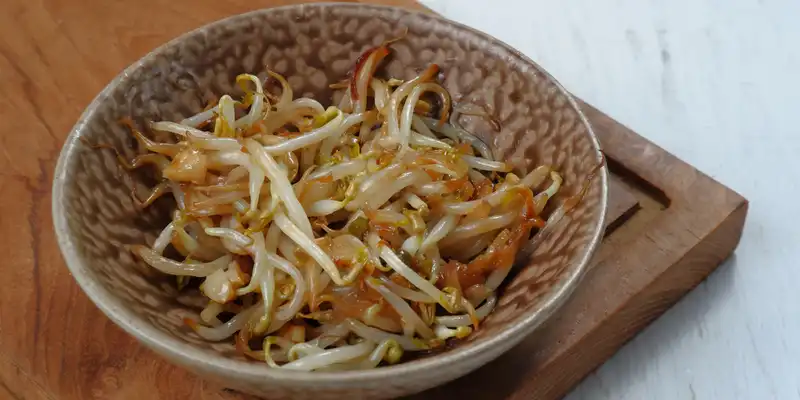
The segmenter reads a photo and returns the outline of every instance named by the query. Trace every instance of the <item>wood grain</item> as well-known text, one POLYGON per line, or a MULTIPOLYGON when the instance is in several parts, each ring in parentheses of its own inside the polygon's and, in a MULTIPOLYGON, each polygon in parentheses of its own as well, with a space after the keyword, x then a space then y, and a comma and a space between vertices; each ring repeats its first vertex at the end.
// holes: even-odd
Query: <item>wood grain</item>
MULTIPOLYGON (((0 183, 2 189, 0 223, 4 239, 0 244, 0 251, 7 256, 1 268, 5 280, 16 284, 0 292, 0 398, 25 399, 154 398, 242 399, 241 395, 203 381, 161 360, 106 319, 82 293, 64 266, 52 232, 50 189, 55 160, 63 141, 80 112, 113 76, 151 49, 184 32, 220 18, 256 8, 256 4, 239 0, 191 3, 162 0, 132 2, 77 0, 7 0, 0 5, 0 117, 7 128, 1 136, 0 183)), ((587 108, 609 157, 617 167, 611 220, 626 219, 607 237, 593 267, 574 296, 553 321, 512 352, 470 376, 422 396, 431 398, 445 394, 476 395, 488 378, 503 383, 510 398, 551 398, 561 396, 644 326, 708 274, 736 246, 747 209, 745 200, 592 108, 587 108), (666 208, 658 194, 663 193, 670 201, 666 208)), ((369 1, 422 8, 410 0, 369 1)), ((271 0, 257 6, 289 4, 293 1, 271 0)))

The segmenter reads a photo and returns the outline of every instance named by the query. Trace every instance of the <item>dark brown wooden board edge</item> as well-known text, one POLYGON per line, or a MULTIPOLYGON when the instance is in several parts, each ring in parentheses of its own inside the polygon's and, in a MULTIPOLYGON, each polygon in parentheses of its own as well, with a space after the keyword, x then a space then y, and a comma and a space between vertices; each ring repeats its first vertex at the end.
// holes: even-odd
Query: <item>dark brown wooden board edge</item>
MULTIPOLYGON (((712 216, 694 228, 706 234, 696 236, 697 242, 681 254, 675 254, 679 259, 661 271, 617 308, 606 313, 607 317, 595 325, 593 329, 542 368, 514 392, 513 398, 555 399, 565 396, 572 388, 609 358, 631 339, 705 279, 726 259, 732 254, 740 241, 748 209, 748 201, 737 193, 692 167, 585 102, 580 101, 581 106, 597 133, 606 154, 664 193, 671 203, 659 222, 653 222, 652 229, 664 229, 666 225, 678 225, 689 221, 698 222, 704 214, 712 216), (694 175, 694 181, 688 186, 686 175, 694 175), (631 156, 650 153, 650 159, 631 156), (669 179, 679 174, 685 174, 677 179, 669 179), (658 159, 662 163, 652 162, 652 158, 658 159)), ((601 268, 596 273, 603 273, 601 268)))
POLYGON ((486 382, 493 382, 496 395, 508 398, 529 399, 553 399, 562 397, 626 343, 714 271, 733 252, 739 241, 749 205, 744 198, 589 105, 581 103, 599 138, 607 156, 663 194, 668 207, 649 223, 641 234, 627 243, 615 254, 600 261, 592 267, 572 297, 551 320, 516 348, 468 376, 421 394, 420 398, 458 397, 475 398, 476 394, 485 393, 486 382))
POLYGON ((557 399, 566 395, 589 374, 599 367, 629 341, 692 290, 713 272, 734 250, 740 239, 748 207, 747 202, 742 202, 740 207, 735 210, 710 234, 701 241, 677 263, 673 265, 625 303, 621 308, 615 310, 590 333, 542 370, 516 390, 512 398, 525 399, 557 399), (728 256, 713 262, 694 262, 695 258, 717 257, 716 250, 728 256))

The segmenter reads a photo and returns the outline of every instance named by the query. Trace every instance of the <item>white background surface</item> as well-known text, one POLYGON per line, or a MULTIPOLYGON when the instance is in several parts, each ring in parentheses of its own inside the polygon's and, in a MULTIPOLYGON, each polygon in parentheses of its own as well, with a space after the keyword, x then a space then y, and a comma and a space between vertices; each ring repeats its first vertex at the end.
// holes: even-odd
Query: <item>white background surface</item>
POLYGON ((426 5, 450 18, 490 33, 530 56, 560 80, 569 90, 674 154, 747 197, 752 202, 744 235, 734 257, 575 389, 567 399, 800 399, 800 386, 800 217, 800 130, 797 119, 800 114, 800 0, 570 0, 422 0, 426 5))

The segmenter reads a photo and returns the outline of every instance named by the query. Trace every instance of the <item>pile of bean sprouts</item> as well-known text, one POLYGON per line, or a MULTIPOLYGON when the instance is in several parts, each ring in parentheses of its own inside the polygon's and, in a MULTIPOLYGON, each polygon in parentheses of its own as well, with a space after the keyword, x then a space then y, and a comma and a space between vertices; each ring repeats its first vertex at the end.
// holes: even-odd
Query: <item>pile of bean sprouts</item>
POLYGON ((548 166, 541 166, 519 178, 506 163, 495 160, 489 147, 458 124, 449 93, 438 82, 439 68, 433 64, 411 80, 379 79, 374 71, 390 52, 388 42, 362 54, 347 81, 330 86, 345 92, 337 106, 326 107, 312 98, 294 98, 292 89, 283 76, 269 70, 266 81, 245 73, 235 79, 245 95, 238 100, 226 94, 211 108, 178 122, 152 122, 148 130, 174 135, 174 141, 156 142, 129 124, 145 153, 123 164, 129 169, 152 165, 160 182, 139 206, 146 207, 165 193, 171 193, 176 203, 172 218, 151 246, 133 245, 129 250, 153 268, 176 277, 181 290, 194 282, 209 301, 197 319, 184 322, 201 337, 210 341, 233 340, 239 353, 275 368, 324 371, 366 369, 399 362, 405 353, 435 349, 451 338, 464 338, 480 325, 496 304, 498 289, 509 274, 519 247, 546 224, 539 216, 548 202, 559 190, 563 179, 548 166))

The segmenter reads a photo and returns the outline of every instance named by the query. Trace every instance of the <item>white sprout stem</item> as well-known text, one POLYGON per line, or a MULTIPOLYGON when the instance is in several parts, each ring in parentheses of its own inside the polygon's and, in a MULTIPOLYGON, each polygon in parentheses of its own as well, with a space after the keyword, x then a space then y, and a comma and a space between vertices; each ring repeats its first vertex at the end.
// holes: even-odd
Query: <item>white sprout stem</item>
POLYGON ((279 100, 275 105, 275 109, 278 111, 282 111, 282 109, 291 104, 293 96, 293 91, 291 87, 283 76, 272 71, 268 69, 268 75, 277 80, 280 84, 282 88, 281 96, 279 100))
POLYGON ((489 232, 506 227, 517 219, 518 215, 518 211, 513 211, 503 214, 491 216, 461 225, 456 228, 444 239, 440 242, 443 247, 447 247, 461 240, 467 239, 489 232))
POLYGON ((177 224, 174 228, 174 235, 186 249, 190 253, 194 253, 198 252, 201 248, 199 244, 195 238, 187 233, 182 225, 177 224))
POLYGON ((512 266, 510 264, 508 267, 504 268, 497 269, 492 272, 487 279, 485 285, 488 290, 493 291, 497 290, 502 283, 508 275, 510 271, 512 266))
POLYGON ((316 114, 323 114, 325 111, 325 107, 320 103, 316 100, 311 98, 299 98, 291 102, 288 108, 297 109, 303 109, 303 108, 312 110, 316 114))
POLYGON ((369 341, 365 341, 355 345, 348 345, 339 347, 319 353, 307 356, 283 365, 282 368, 293 370, 310 371, 335 364, 344 362, 368 355, 375 347, 374 343, 369 341))
POLYGON ((410 135, 410 144, 416 146, 421 146, 442 149, 449 150, 453 147, 440 140, 426 136, 416 132, 412 131, 410 135))
POLYGON ((350 94, 351 100, 354 104, 353 105, 354 112, 359 113, 365 111, 367 106, 367 88, 372 79, 370 77, 376 67, 376 63, 378 62, 378 51, 373 51, 367 58, 364 63, 358 71, 358 76, 356 76, 356 91, 355 96, 357 96, 357 100, 353 101, 353 93, 350 94))
POLYGON ((325 352, 325 349, 319 347, 305 342, 307 343, 298 343, 291 346, 287 352, 287 359, 291 362, 307 356, 318 354, 325 352))
POLYGON ((343 202, 329 199, 324 199, 315 202, 311 204, 307 211, 308 215, 312 217, 317 217, 329 215, 343 208, 344 204, 343 202))
POLYGON ((248 155, 239 150, 227 150, 210 154, 207 161, 211 164, 228 165, 232 165, 241 166, 249 170, 252 164, 248 155))
POLYGON ((549 200, 551 198, 557 193, 560 188, 563 181, 562 177, 556 172, 553 171, 549 173, 552 180, 551 185, 544 191, 538 194, 534 198, 535 212, 537 215, 541 214, 549 200))
POLYGON ((364 112, 356 114, 348 115, 341 124, 341 128, 339 129, 332 135, 323 140, 318 151, 318 155, 319 159, 325 162, 329 159, 334 149, 340 144, 341 138, 345 132, 346 132, 352 127, 363 122, 369 118, 371 118, 372 112, 364 112))
POLYGON ((426 258, 432 262, 430 274, 428 281, 435 284, 439 277, 439 273, 444 264, 444 261, 441 257, 439 249, 437 246, 432 246, 424 253, 426 258))
POLYGON ((561 185, 563 181, 562 177, 556 172, 551 172, 550 175, 553 182, 545 191, 548 197, 549 198, 553 198, 560 189, 561 185))
POLYGON ((441 173, 441 174, 450 176, 454 179, 458 179, 464 176, 457 172, 441 164, 430 164, 428 165, 424 165, 420 167, 421 169, 433 172, 441 173))
POLYGON ((278 244, 282 233, 279 227, 275 224, 271 224, 265 236, 265 247, 268 252, 275 253, 277 252, 278 244))
POLYGON ((520 182, 520 186, 527 187, 533 189, 541 184, 547 177, 551 171, 551 168, 548 166, 539 166, 532 171, 527 174, 520 182))
POLYGON ((350 112, 353 108, 352 101, 350 94, 350 89, 348 88, 340 100, 337 106, 337 108, 346 112, 350 112))
POLYGON ((268 336, 264 338, 263 345, 263 352, 264 360, 270 368, 281 368, 276 361, 287 362, 285 361, 290 361, 287 352, 294 344, 288 339, 278 336, 268 336), (274 351, 271 349, 273 344, 279 345, 280 350, 274 351), (277 354, 281 356, 280 360, 274 356, 277 354))
POLYGON ((196 138, 189 137, 187 139, 191 144, 193 148, 205 150, 213 150, 224 151, 237 150, 241 149, 241 145, 238 140, 231 138, 208 137, 196 138))
POLYGON ((152 249, 157 255, 162 255, 167 246, 170 244, 174 230, 175 224, 174 220, 165 227, 156 239, 153 244, 152 249))
POLYGON ((309 238, 313 238, 313 232, 307 216, 301 204, 295 195, 290 182, 282 169, 257 141, 250 139, 246 139, 245 145, 249 152, 263 169, 271 183, 272 189, 271 191, 277 195, 286 207, 289 216, 304 234, 309 238))
POLYGON ((164 257, 149 248, 145 246, 132 246, 131 250, 137 255, 146 263, 152 267, 167 274, 200 277, 205 277, 222 268, 225 268, 232 259, 230 255, 225 255, 213 261, 205 263, 182 263, 164 257))
POLYGON ((421 196, 425 196, 440 195, 446 193, 450 191, 448 188, 447 183, 442 181, 437 181, 415 186, 413 189, 415 193, 421 196))
POLYGON ((260 288, 264 306, 263 310, 267 325, 265 328, 269 326, 269 318, 272 314, 275 296, 275 286, 274 269, 267 259, 264 237, 259 231, 252 235, 253 244, 251 248, 251 253, 254 254, 254 269, 259 270, 258 284, 260 288))
POLYGON ((372 199, 372 197, 383 189, 384 186, 390 182, 404 171, 405 167, 400 164, 393 164, 371 175, 361 184, 359 193, 344 207, 349 211, 354 211, 362 206, 372 199))
POLYGON ((268 263, 270 263, 276 268, 282 271, 291 277, 295 283, 295 291, 291 300, 285 305, 278 309, 272 324, 269 329, 269 332, 279 329, 284 323, 294 318, 304 305, 304 300, 305 294, 308 290, 306 282, 301 273, 297 268, 284 258, 272 252, 266 252, 265 256, 268 263))
POLYGON ((202 123, 214 117, 214 116, 218 111, 218 105, 216 105, 209 109, 182 120, 180 123, 182 125, 189 126, 195 128, 202 123))
POLYGON ((334 119, 323 126, 303 135, 293 138, 271 146, 264 146, 263 149, 267 154, 274 155, 279 155, 294 151, 320 142, 329 137, 342 131, 343 114, 339 110, 337 115, 334 119))
POLYGON ((413 351, 425 350, 431 348, 421 340, 395 334, 385 332, 379 329, 370 327, 359 321, 352 319, 347 319, 345 322, 350 330, 355 334, 367 340, 375 343, 379 343, 385 340, 390 339, 398 343, 404 350, 413 351))
POLYGON ((309 175, 308 180, 314 180, 319 179, 329 175, 331 176, 333 180, 338 180, 348 176, 355 175, 363 171, 366 167, 366 159, 358 158, 318 169, 309 175))
POLYGON ((461 155, 461 158, 466 161, 468 165, 472 168, 479 170, 492 171, 503 172, 507 172, 511 171, 511 167, 507 164, 503 162, 495 161, 490 160, 485 158, 477 157, 466 155, 461 155))
POLYGON ((239 248, 243 248, 248 246, 252 243, 252 239, 248 237, 242 233, 234 229, 229 228, 215 227, 204 228, 204 232, 209 236, 221 238, 229 241, 239 248))
POLYGON ((370 277, 365 280, 368 286, 380 293, 384 298, 397 312, 406 324, 408 324, 425 339, 431 339, 435 337, 433 332, 422 320, 419 316, 409 305, 409 304, 383 284, 380 280, 370 277))
POLYGON ((221 341, 230 337, 243 328, 253 315, 260 313, 263 309, 263 304, 260 302, 252 306, 237 314, 224 324, 214 327, 208 327, 200 325, 196 325, 192 326, 193 330, 204 339, 211 341, 221 341))
MULTIPOLYGON (((472 320, 469 314, 461 314, 463 315, 443 316, 438 316, 434 319, 436 323, 450 328, 454 328, 472 325, 472 320)), ((484 304, 476 309, 476 315, 479 321, 482 321, 494 309, 497 300, 496 296, 493 294, 489 296, 484 304)))
POLYGON ((262 84, 259 78, 250 74, 243 74, 236 78, 238 79, 246 79, 252 81, 256 87, 256 91, 253 102, 247 115, 236 121, 235 126, 238 128, 242 128, 249 127, 262 118, 262 114, 264 109, 264 105, 266 101, 263 90, 262 84))
POLYGON ((199 314, 200 320, 204 323, 210 326, 214 327, 222 325, 222 323, 217 317, 224 309, 223 305, 214 301, 209 301, 207 305, 199 314))
POLYGON ((395 283, 385 276, 380 276, 379 278, 388 288, 401 297, 405 299, 410 301, 429 304, 434 304, 438 302, 425 293, 406 288, 395 283))
POLYGON ((261 188, 264 183, 265 177, 264 171, 260 168, 253 168, 249 170, 249 183, 250 207, 249 214, 254 215, 258 207, 261 188))
POLYGON ((443 207, 445 212, 453 214, 464 215, 468 214, 484 203, 486 203, 493 207, 499 206, 510 196, 515 195, 515 191, 525 186, 519 185, 509 185, 494 192, 480 199, 470 201, 457 203, 445 203, 443 207))
POLYGON ((412 235, 407 238, 402 244, 401 249, 407 253, 412 257, 416 255, 420 248, 422 241, 422 237, 419 235, 412 235))
MULTIPOLYGON (((414 79, 403 84, 394 91, 390 97, 388 108, 387 122, 389 135, 398 143, 402 143, 403 141, 400 130, 399 113, 401 112, 400 105, 401 101, 407 96, 409 92, 414 86, 419 84, 418 79, 414 79)), ((406 138, 405 143, 408 143, 408 138, 406 138)))
POLYGON ((401 150, 407 147, 411 140, 411 134, 412 120, 415 115, 414 111, 417 103, 423 93, 431 89, 435 85, 428 83, 421 83, 412 89, 405 102, 402 112, 399 126, 401 150))
POLYGON ((415 194, 411 193, 407 193, 405 198, 409 205, 410 205, 415 209, 419 211, 427 213, 429 209, 428 205, 421 198, 415 194))
MULTIPOLYGON (((263 263, 255 262, 254 263, 252 275, 249 283, 236 291, 237 296, 242 296, 256 290, 259 286, 261 280, 261 276, 265 271, 267 267, 266 261, 269 255, 270 254, 266 254, 263 263)), ((268 253, 276 253, 279 241, 282 233, 276 224, 271 224, 265 238, 265 242, 264 246, 268 253)))
POLYGON ((274 221, 280 228, 283 233, 290 238, 301 248, 319 264, 337 285, 344 285, 345 283, 332 259, 311 239, 304 235, 296 225, 286 217, 280 210, 275 216, 274 221))
MULTIPOLYGON (((297 246, 293 240, 286 236, 282 235, 278 243, 278 248, 282 256, 288 260, 294 265, 298 265, 299 261, 295 253, 297 246)), ((277 226, 277 224, 273 224, 273 225, 277 226)))
POLYGON ((427 251, 431 246, 435 246, 439 241, 443 239, 455 229, 460 218, 456 215, 446 215, 439 220, 425 237, 420 245, 419 252, 423 253, 427 251))
POLYGON ((382 185, 366 202, 365 206, 369 209, 376 209, 385 203, 396 194, 405 188, 409 186, 420 184, 430 181, 430 177, 427 174, 420 170, 414 170, 405 172, 385 186, 382 185))
POLYGON ((381 186, 377 183, 382 183, 388 179, 394 178, 404 172, 406 168, 403 164, 396 162, 371 175, 360 184, 360 193, 368 192, 376 187, 381 186))
POLYGON ((365 310, 361 318, 365 324, 388 332, 397 332, 402 330, 407 336, 413 336, 415 328, 404 319, 399 323, 393 319, 378 315, 381 310, 383 309, 384 305, 379 303, 380 304, 374 304, 365 310))
POLYGON ((350 329, 348 323, 344 322, 334 326, 323 326, 323 331, 321 335, 314 339, 306 343, 311 346, 322 348, 326 348, 338 341, 346 337, 350 333, 350 329))
MULTIPOLYGON (((367 358, 358 364, 358 369, 369 369, 377 367, 383 359, 390 357, 395 353, 390 353, 394 347, 401 349, 398 343, 391 339, 386 339, 381 342, 378 345, 367 358)), ((397 362, 393 360, 388 362, 397 362)), ((397 353, 401 355, 403 353, 397 353)))
POLYGON ((185 195, 179 184, 173 181, 169 181, 169 185, 172 193, 177 205, 179 210, 186 210, 185 195))
POLYGON ((386 106, 389 100, 388 97, 388 89, 385 84, 381 80, 377 79, 372 79, 369 86, 373 89, 375 105, 378 110, 382 112, 386 106))
POLYGON ((223 95, 219 101, 219 107, 220 113, 217 122, 221 124, 223 131, 231 133, 235 131, 235 109, 234 107, 235 103, 233 99, 228 95, 223 95))
POLYGON ((189 126, 174 122, 168 121, 160 121, 158 122, 151 123, 151 129, 164 132, 172 133, 183 137, 206 138, 211 138, 212 136, 208 133, 189 126))
POLYGON ((420 134, 429 138, 436 139, 436 136, 425 123, 421 120, 419 116, 415 115, 412 118, 412 128, 420 134))
POLYGON ((375 247, 379 249, 379 255, 393 270, 401 275, 413 285, 423 291, 434 299, 448 311, 454 310, 454 305, 451 303, 448 295, 441 291, 428 281, 423 278, 409 267, 385 244, 378 243, 375 247))
POLYGON ((467 336, 471 333, 472 329, 467 326, 463 326, 453 329, 452 329, 440 324, 435 324, 433 329, 438 339, 442 340, 446 340, 452 338, 463 338, 467 336))
POLYGON ((479 235, 472 239, 467 241, 459 241, 454 243, 449 247, 445 246, 447 243, 443 241, 441 246, 441 250, 450 257, 466 262, 481 253, 493 242, 497 235, 496 231, 492 232, 489 232, 479 235))
POLYGON ((451 139, 458 141, 464 141, 470 143, 481 155, 483 157, 490 160, 494 160, 491 150, 486 144, 475 136, 450 124, 439 124, 439 121, 435 119, 427 117, 421 117, 421 120, 431 129, 440 133, 441 133, 451 139))

